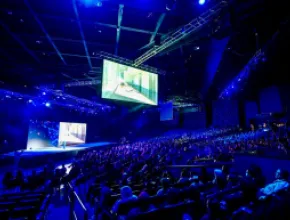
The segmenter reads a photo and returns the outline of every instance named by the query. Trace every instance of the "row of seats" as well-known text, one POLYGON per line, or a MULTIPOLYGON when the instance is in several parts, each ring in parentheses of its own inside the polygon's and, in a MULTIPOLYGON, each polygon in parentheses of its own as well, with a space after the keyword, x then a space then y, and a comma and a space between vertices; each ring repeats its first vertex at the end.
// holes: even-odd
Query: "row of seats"
POLYGON ((196 188, 192 187, 190 187, 190 188, 178 191, 178 192, 169 193, 168 195, 157 196, 153 196, 146 198, 140 198, 135 201, 128 201, 120 204, 117 211, 118 215, 127 215, 131 209, 135 208, 140 207, 149 207, 149 205, 152 205, 157 208, 162 208, 166 205, 172 205, 169 203, 174 203, 174 204, 188 200, 194 201, 198 201, 200 197, 200 193, 196 188))
POLYGON ((44 213, 46 210, 49 204, 50 199, 50 195, 46 195, 45 193, 39 192, 27 192, 27 193, 5 194, 0 196, 0 219, 3 220, 23 218, 28 219, 37 219, 37 216, 43 216, 38 214, 40 213, 44 213))

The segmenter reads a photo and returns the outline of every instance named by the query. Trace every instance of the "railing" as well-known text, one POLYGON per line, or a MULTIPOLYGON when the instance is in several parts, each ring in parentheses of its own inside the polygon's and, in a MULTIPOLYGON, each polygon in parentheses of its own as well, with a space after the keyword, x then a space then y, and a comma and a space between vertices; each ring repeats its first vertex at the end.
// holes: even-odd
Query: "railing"
POLYGON ((79 219, 88 220, 88 211, 87 209, 78 195, 71 184, 69 183, 67 184, 69 192, 68 194, 69 206, 69 220, 75 220, 79 219), (76 204, 77 203, 79 204, 81 208, 84 213, 83 218, 78 218, 76 212, 75 208, 76 204))

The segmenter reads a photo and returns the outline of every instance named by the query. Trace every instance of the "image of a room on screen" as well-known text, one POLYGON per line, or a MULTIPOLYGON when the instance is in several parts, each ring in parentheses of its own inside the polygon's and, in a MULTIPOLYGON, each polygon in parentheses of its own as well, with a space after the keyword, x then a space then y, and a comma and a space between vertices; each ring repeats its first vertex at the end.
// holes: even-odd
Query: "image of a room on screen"
POLYGON ((43 148, 52 147, 57 147, 58 145, 59 126, 59 122, 43 121, 31 120, 29 125, 29 129, 27 146, 27 150, 39 149, 43 148))
POLYGON ((60 122, 59 131, 59 146, 65 145, 67 146, 72 145, 85 143, 86 141, 86 124, 82 123, 74 123, 60 122))
POLYGON ((158 75, 135 68, 128 66, 116 63, 108 60, 104 60, 103 72, 102 89, 102 98, 112 99, 124 101, 142 103, 142 104, 157 105, 158 103, 158 75))

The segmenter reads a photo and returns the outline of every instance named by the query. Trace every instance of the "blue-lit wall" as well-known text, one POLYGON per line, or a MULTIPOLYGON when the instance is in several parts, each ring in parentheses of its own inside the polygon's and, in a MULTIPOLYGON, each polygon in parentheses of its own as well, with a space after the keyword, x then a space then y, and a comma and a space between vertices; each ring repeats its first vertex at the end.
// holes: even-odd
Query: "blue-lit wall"
POLYGON ((273 86, 262 90, 260 93, 260 109, 261 113, 281 113, 283 110, 280 95, 279 88, 275 86, 273 86))
POLYGON ((183 120, 182 127, 185 129, 195 130, 204 129, 206 128, 206 116, 205 112, 185 112, 187 113, 183 113, 183 120))
POLYGON ((257 102, 253 101, 249 101, 247 102, 246 102, 244 107, 245 111, 245 116, 246 126, 249 127, 250 123, 251 120, 255 118, 258 113, 259 113, 258 108, 257 102))
POLYGON ((0 101, 0 153, 12 151, 18 149, 24 149, 26 145, 27 136, 28 132, 28 121, 27 116, 31 114, 28 110, 24 110, 22 104, 18 103, 12 103, 0 101))
POLYGON ((213 123, 212 125, 216 127, 221 127, 236 126, 240 124, 239 119, 238 102, 234 100, 219 100, 217 101, 213 101, 212 105, 213 123))

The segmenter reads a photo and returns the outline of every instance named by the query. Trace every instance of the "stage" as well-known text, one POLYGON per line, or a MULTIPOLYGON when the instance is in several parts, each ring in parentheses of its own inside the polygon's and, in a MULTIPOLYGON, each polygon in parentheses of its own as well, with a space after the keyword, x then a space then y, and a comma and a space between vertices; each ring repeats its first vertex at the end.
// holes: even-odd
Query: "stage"
MULTIPOLYGON (((89 149, 97 148, 101 148, 113 146, 113 145, 117 143, 111 142, 96 142, 92 143, 89 143, 72 146, 68 146, 64 149, 61 147, 48 147, 29 150, 24 150, 21 156, 19 164, 19 167, 24 168, 30 168, 42 166, 46 164, 49 160, 56 162, 66 161, 70 160, 77 155, 78 152, 89 149)), ((5 160, 5 164, 7 165, 7 163, 12 164, 14 163, 14 152, 9 152, 11 153, 3 154, 1 155, 2 165, 5 160)))

